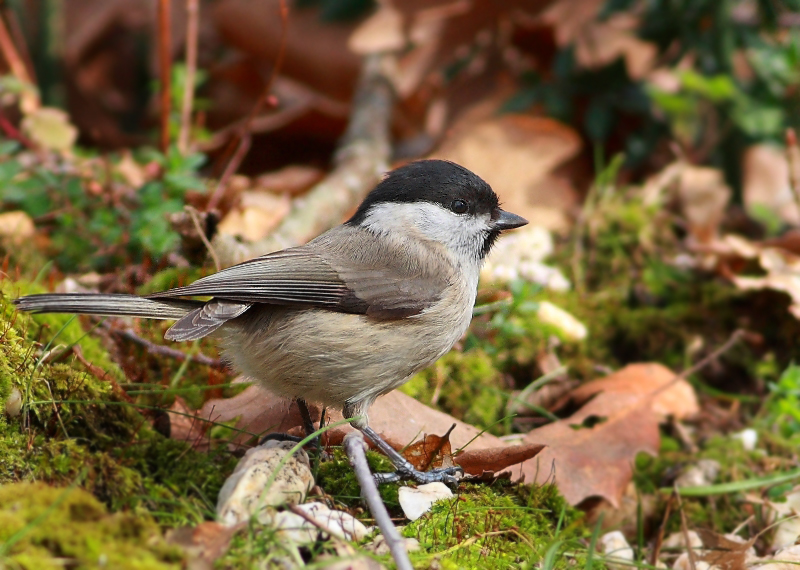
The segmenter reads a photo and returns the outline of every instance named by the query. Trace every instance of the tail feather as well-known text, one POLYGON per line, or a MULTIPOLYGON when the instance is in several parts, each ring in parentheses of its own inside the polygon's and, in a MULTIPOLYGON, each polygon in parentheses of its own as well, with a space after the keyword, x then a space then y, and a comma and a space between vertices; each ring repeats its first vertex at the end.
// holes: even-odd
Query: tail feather
POLYGON ((161 299, 157 300, 122 294, 77 294, 40 294, 21 297, 13 301, 19 310, 37 313, 71 313, 110 316, 127 316, 156 319, 175 320, 182 318, 190 312, 204 305, 204 301, 197 301, 178 299, 161 299))

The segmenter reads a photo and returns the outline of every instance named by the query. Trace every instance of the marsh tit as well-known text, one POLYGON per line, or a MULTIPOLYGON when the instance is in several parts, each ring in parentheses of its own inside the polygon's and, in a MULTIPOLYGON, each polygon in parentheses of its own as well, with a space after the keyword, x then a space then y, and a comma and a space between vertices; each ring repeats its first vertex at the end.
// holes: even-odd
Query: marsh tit
POLYGON ((307 418, 306 401, 340 409, 345 417, 391 459, 398 472, 378 480, 409 478, 421 483, 455 480, 453 468, 419 473, 369 426, 367 412, 377 397, 392 391, 448 352, 468 328, 475 300, 481 263, 502 231, 526 225, 526 219, 500 209, 497 196, 486 182, 467 169, 446 160, 421 160, 393 170, 370 192, 350 220, 303 245, 271 253, 231 267, 183 286, 143 297, 117 294, 49 294, 25 296, 14 301, 20 310, 38 313, 58 312, 177 320, 164 336, 175 341, 195 340, 214 333, 234 368, 274 393, 298 401, 307 418), (208 301, 190 299, 197 296, 212 297, 208 301))

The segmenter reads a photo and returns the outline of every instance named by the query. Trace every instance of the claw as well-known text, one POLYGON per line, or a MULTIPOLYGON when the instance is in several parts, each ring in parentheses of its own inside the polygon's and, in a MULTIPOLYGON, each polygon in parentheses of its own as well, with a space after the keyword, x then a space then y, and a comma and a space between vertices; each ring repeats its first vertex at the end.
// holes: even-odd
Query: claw
POLYGON ((377 484, 396 482, 402 480, 412 480, 419 484, 425 484, 435 482, 441 482, 452 487, 458 485, 459 480, 465 471, 459 466, 452 466, 454 467, 439 468, 424 472, 413 469, 399 469, 392 473, 379 473, 373 475, 377 484))

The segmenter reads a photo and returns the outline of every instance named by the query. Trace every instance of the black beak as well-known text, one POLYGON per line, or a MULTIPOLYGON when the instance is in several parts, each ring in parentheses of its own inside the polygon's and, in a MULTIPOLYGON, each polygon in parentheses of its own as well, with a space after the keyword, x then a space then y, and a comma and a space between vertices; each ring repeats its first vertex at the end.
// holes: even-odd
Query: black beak
POLYGON ((507 230, 517 228, 528 224, 527 220, 520 216, 497 208, 494 212, 492 223, 494 229, 501 230, 507 230))

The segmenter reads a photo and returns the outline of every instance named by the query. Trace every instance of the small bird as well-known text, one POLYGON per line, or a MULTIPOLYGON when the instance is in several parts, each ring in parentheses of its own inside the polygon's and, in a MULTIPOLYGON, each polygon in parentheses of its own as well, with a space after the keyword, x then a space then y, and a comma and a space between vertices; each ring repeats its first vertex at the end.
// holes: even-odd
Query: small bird
POLYGON ((367 196, 349 220, 303 245, 264 255, 200 279, 191 284, 142 297, 122 294, 46 294, 26 296, 13 301, 20 310, 38 313, 72 313, 176 320, 164 337, 176 341, 192 341, 214 333, 219 338, 225 358, 241 373, 278 395, 297 400, 307 427, 311 424, 305 401, 337 408, 395 464, 396 474, 375 475, 378 482, 409 478, 421 483, 437 481, 453 483, 458 467, 419 472, 369 427, 367 411, 376 398, 393 390, 447 353, 465 332, 471 320, 482 262, 501 232, 527 224, 524 218, 500 209, 498 198, 488 183, 469 170, 450 161, 420 159, 388 173, 367 196), (199 295, 211 300, 192 300, 199 295))

